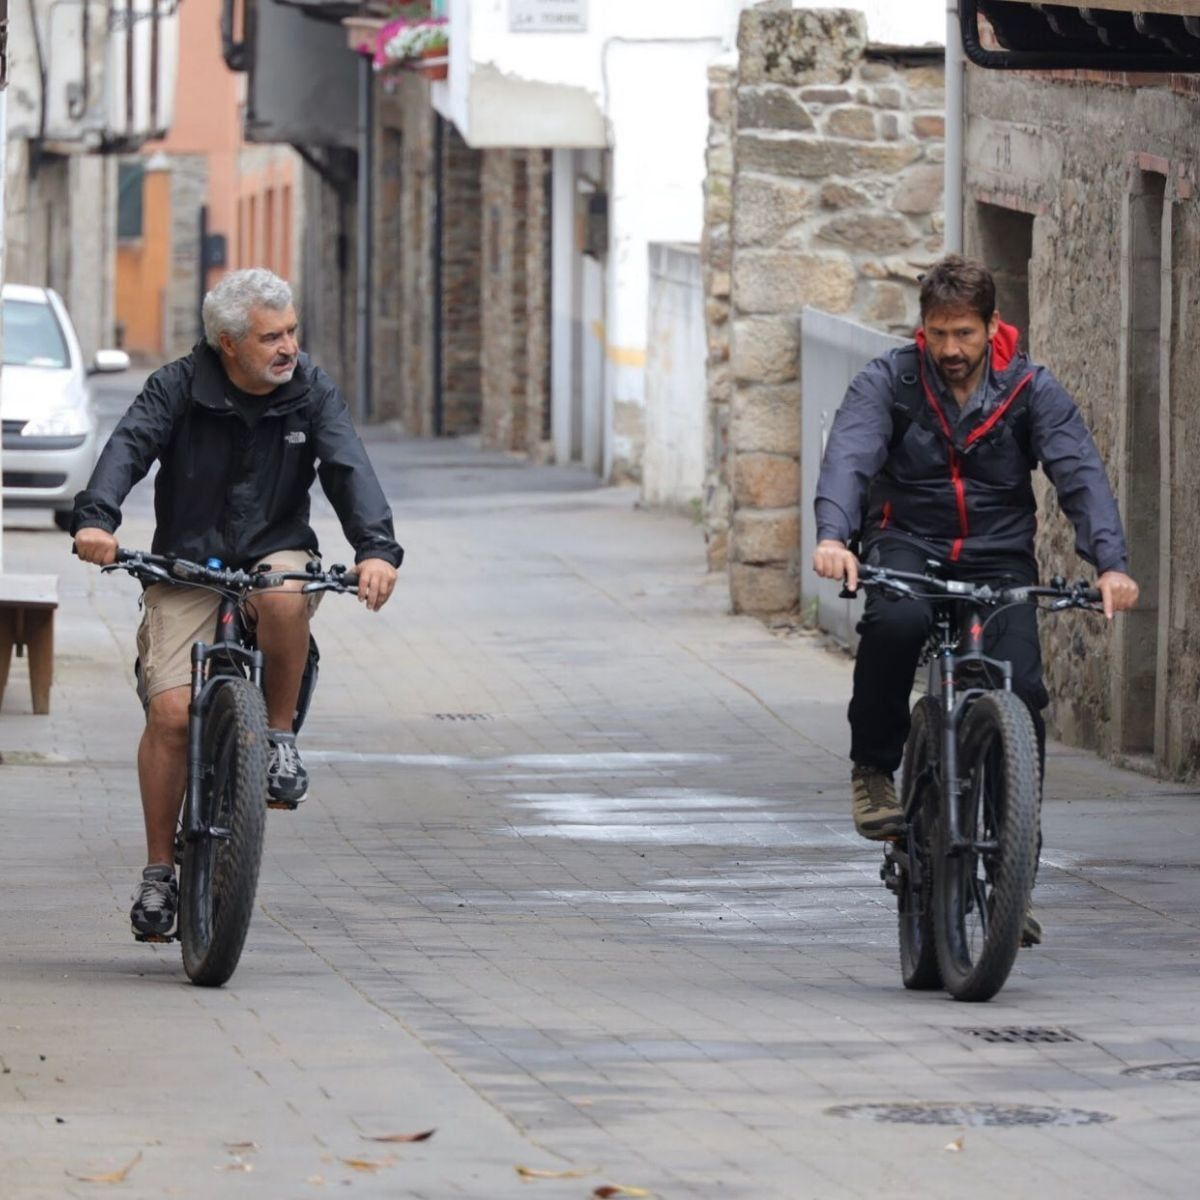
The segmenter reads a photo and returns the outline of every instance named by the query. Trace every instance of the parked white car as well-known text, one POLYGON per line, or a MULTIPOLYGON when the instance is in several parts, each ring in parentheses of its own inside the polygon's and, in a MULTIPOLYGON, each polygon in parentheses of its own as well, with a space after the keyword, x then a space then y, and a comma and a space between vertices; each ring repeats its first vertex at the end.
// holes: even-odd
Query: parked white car
POLYGON ((51 508, 58 527, 69 529, 75 493, 85 488, 99 451, 97 422, 87 383, 89 373, 127 370, 130 358, 121 350, 100 350, 91 366, 86 368, 74 327, 59 295, 51 289, 11 284, 3 286, 3 368, 0 372, 0 418, 2 429, 3 502, 7 508, 51 508))

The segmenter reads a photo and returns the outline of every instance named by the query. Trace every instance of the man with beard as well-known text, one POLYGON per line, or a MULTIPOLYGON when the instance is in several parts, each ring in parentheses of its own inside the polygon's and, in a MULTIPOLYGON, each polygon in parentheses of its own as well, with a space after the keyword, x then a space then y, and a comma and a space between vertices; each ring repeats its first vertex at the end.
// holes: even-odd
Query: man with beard
MULTIPOLYGON (((849 545, 859 539, 866 563, 920 573, 929 559, 940 561, 953 578, 999 586, 1030 584, 1038 577, 1034 545, 1037 512, 1030 476, 1040 462, 1076 530, 1077 552, 1096 568, 1106 616, 1134 607, 1139 588, 1127 574, 1127 551, 1117 506, 1097 449, 1071 397, 1046 367, 1035 365, 1018 348, 1019 332, 999 319, 993 277, 982 264, 950 255, 923 277, 920 295, 921 327, 914 342, 872 361, 853 381, 836 416, 826 448, 815 498, 818 544, 812 564, 818 575, 857 587, 859 559, 849 545)), ((932 605, 926 601, 885 598, 875 591, 866 599, 850 707, 853 812, 857 831, 866 838, 882 840, 901 831, 904 824, 893 781, 909 730, 909 699, 919 655, 932 627, 932 605)), ((1041 712, 1049 700, 1042 681, 1036 613, 1030 605, 1001 613, 989 626, 985 652, 1013 665, 1013 690, 1030 709, 1044 762, 1045 728, 1041 712)), ((1030 917, 1025 940, 1040 940, 1040 928, 1030 917)))
MULTIPOLYGON (((301 571, 320 549, 309 521, 311 484, 318 477, 355 552, 359 599, 375 612, 392 594, 403 552, 395 540, 391 512, 338 389, 298 348, 296 315, 289 284, 266 269, 231 272, 207 295, 202 308, 205 339, 187 356, 156 370, 115 428, 85 490, 76 497, 72 529, 79 558, 100 565, 115 562, 122 502, 156 460, 154 552, 203 563, 210 558, 243 570, 264 563, 276 571, 301 571)), ((135 894, 131 918, 135 934, 165 936, 174 926, 178 896, 174 870, 174 838, 185 782, 191 644, 212 639, 220 597, 206 589, 157 584, 146 589, 138 642, 146 725, 138 750, 138 770, 147 838, 147 864, 135 894)), ((296 580, 255 596, 250 613, 266 666, 264 674, 270 742, 270 799, 276 807, 294 808, 307 794, 307 775, 295 746, 293 719, 309 651, 309 619, 320 596, 304 597, 296 580)))

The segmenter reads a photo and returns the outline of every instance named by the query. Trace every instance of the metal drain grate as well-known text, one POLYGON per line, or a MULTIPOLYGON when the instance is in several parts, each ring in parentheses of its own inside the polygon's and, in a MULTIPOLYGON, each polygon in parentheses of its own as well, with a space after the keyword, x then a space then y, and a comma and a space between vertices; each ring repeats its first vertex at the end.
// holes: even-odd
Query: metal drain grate
POLYGON ((957 1027, 956 1031, 964 1035, 990 1043, 1023 1044, 1048 1044, 1077 1043, 1083 1040, 1075 1034, 1061 1027, 957 1027))
POLYGON ((1176 1062, 1128 1068, 1121 1073, 1126 1076, 1159 1080, 1200 1082, 1200 1062, 1176 1062))
POLYGON ((470 721, 476 722, 481 721, 489 721, 494 719, 492 714, 473 712, 465 712, 461 713, 434 713, 433 717, 438 720, 459 722, 470 721))
POLYGON ((1095 1111, 1044 1106, 966 1102, 900 1102, 888 1104, 860 1104, 835 1106, 825 1110, 826 1115, 879 1122, 970 1127, 1079 1126, 1105 1123, 1115 1119, 1111 1114, 1095 1111))

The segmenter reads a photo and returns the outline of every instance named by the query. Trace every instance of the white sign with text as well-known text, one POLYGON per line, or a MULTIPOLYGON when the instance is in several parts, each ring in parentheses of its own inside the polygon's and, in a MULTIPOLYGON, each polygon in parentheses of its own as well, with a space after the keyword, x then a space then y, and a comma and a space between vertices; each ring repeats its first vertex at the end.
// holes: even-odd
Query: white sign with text
POLYGON ((587 32, 587 0, 510 0, 510 32, 587 32))

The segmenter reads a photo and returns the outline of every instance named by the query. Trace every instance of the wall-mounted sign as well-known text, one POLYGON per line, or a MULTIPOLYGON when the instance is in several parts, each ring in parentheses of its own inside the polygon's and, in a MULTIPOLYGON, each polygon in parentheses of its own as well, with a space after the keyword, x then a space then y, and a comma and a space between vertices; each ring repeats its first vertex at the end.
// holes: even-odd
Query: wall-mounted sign
POLYGON ((587 32, 587 0, 510 0, 510 32, 587 32))

